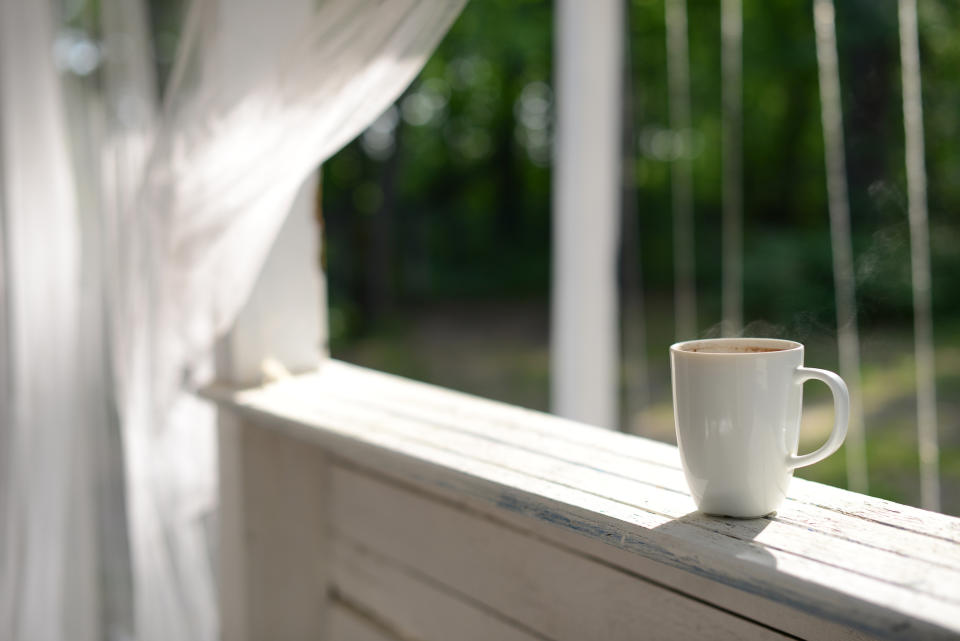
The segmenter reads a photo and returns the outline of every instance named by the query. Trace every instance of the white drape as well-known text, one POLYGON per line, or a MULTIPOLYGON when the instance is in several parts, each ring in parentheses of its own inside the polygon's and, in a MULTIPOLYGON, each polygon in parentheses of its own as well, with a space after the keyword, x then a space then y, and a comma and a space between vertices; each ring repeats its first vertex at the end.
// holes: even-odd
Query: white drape
POLYGON ((90 424, 84 419, 84 387, 80 378, 80 236, 59 87, 52 72, 52 23, 49 5, 0 1, 0 164, 3 282, 0 292, 0 313, 4 313, 0 369, 0 487, 0 639, 61 639, 66 628, 77 629, 77 639, 88 639, 96 604, 90 580, 94 555, 91 512, 71 509, 92 495, 88 442, 81 437, 90 424))
POLYGON ((90 377, 116 381, 111 395, 122 424, 135 610, 134 638, 146 640, 212 639, 217 631, 210 527, 216 501, 215 446, 211 411, 189 394, 209 377, 212 340, 228 327, 254 283, 261 264, 302 180, 320 163, 365 128, 411 82, 466 0, 290 0, 276 4, 253 0, 197 0, 189 7, 174 71, 162 102, 154 96, 144 5, 126 0, 101 1, 104 43, 102 135, 100 139, 99 196, 94 228, 103 260, 83 264, 102 290, 106 313, 99 329, 79 322, 81 239, 70 179, 62 110, 50 53, 53 33, 48 5, 34 0, 0 0, 0 127, 4 247, 0 315, 11 326, 1 347, 3 387, 0 435, 0 639, 79 639, 128 634, 101 620, 95 548, 90 539, 95 499, 90 480, 96 457, 83 455, 91 415, 81 397, 109 387, 90 384, 90 377), (112 372, 85 371, 79 344, 97 329, 112 357, 112 372))

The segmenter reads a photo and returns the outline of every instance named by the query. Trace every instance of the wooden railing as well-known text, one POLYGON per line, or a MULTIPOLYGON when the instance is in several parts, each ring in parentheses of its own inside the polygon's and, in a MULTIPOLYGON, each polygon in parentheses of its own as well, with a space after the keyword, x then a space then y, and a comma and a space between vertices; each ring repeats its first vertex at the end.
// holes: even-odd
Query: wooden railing
POLYGON ((222 385, 208 392, 221 406, 222 586, 223 637, 227 639, 456 639, 955 638, 960 634, 960 520, 794 478, 789 499, 775 516, 752 520, 715 519, 697 513, 686 489, 675 447, 596 428, 329 360, 318 371, 245 391, 222 385))

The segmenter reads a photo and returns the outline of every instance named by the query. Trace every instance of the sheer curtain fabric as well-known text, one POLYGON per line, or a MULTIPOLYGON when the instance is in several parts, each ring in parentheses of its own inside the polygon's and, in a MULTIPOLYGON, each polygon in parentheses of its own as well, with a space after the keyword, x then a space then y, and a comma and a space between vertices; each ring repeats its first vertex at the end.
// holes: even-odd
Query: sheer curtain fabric
POLYGON ((210 377, 214 337, 227 329, 244 301, 300 184, 319 164, 362 131, 409 85, 466 0, 348 0, 265 2, 254 0, 195 0, 187 9, 176 62, 164 96, 156 96, 144 3, 108 0, 100 2, 103 43, 102 93, 87 104, 95 132, 83 137, 96 168, 71 163, 63 101, 52 57, 54 15, 46 2, 0 0, 0 122, 3 254, 0 263, 0 321, 7 331, 0 347, 0 516, 0 637, 7 639, 126 638, 153 640, 213 639, 217 634, 214 569, 216 480, 213 415, 191 392, 210 377), (123 548, 105 551, 96 521, 103 502, 96 481, 99 468, 111 465, 90 435, 104 422, 104 406, 114 411, 121 428, 133 595, 132 625, 109 602, 123 597, 102 588, 104 557, 123 553, 123 548), (95 197, 76 199, 89 179, 100 185, 95 197))

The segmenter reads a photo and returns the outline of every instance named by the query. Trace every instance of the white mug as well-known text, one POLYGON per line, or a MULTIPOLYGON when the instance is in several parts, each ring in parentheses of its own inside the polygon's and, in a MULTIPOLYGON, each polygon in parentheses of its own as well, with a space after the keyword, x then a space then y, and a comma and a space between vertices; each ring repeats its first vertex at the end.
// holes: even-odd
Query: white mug
POLYGON ((756 338, 724 338, 676 343, 670 347, 676 432, 684 471, 692 495, 699 509, 708 514, 746 518, 760 517, 775 511, 784 499, 795 468, 818 462, 836 451, 845 439, 849 415, 849 395, 844 381, 834 372, 803 367, 803 345, 794 341, 756 338), (811 454, 797 455, 802 404, 802 384, 812 378, 826 383, 834 394, 835 424, 825 444, 811 454))

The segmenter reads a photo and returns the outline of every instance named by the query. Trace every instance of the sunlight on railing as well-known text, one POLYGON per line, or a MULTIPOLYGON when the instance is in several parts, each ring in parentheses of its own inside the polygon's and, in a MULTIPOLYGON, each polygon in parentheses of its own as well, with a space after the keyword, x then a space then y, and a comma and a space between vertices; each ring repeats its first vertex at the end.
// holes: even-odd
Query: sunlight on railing
POLYGON ((934 360, 931 309, 929 238, 923 132, 923 122, 916 0, 899 0, 900 49, 905 139, 905 159, 907 172, 909 225, 911 242, 911 270, 913 294, 917 400, 918 439, 921 481, 921 502, 924 508, 940 511, 939 461, 934 360))
POLYGON ((814 15, 827 185, 837 317, 837 326, 840 373, 850 388, 851 407, 849 429, 846 441, 846 456, 848 488, 861 493, 867 492, 868 482, 861 388, 859 346, 846 168, 844 154, 844 141, 833 0, 814 0, 814 15))

